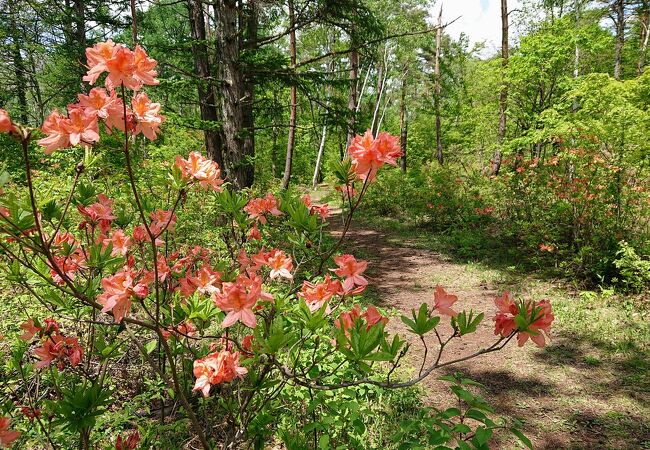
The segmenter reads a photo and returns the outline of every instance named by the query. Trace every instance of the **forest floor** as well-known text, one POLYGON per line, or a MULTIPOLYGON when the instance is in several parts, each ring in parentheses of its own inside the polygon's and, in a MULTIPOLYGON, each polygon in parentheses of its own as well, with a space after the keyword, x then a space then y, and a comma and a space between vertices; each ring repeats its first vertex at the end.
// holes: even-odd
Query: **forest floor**
MULTIPOLYGON (((637 348, 627 335, 618 336, 611 326, 626 327, 617 309, 609 307, 598 294, 580 296, 558 280, 545 280, 504 269, 457 261, 430 248, 424 248, 416 237, 373 225, 354 223, 347 236, 346 250, 369 262, 367 273, 371 287, 368 295, 372 303, 394 313, 387 328, 409 339, 413 355, 407 362, 412 373, 416 373, 422 364, 423 345, 418 338, 408 331, 399 318, 424 302, 432 303, 434 289, 437 284, 459 297, 456 310, 470 309, 487 315, 475 334, 455 340, 443 360, 470 353, 494 342, 493 324, 494 298, 507 289, 518 297, 551 300, 557 317, 551 339, 543 350, 529 342, 521 349, 514 341, 501 351, 470 360, 441 372, 438 376, 460 371, 466 376, 483 384, 480 393, 496 410, 496 415, 522 420, 524 433, 532 440, 535 449, 650 449, 650 365, 644 343, 637 348)), ((422 384, 423 402, 428 406, 443 408, 457 405, 446 404, 451 398, 447 383, 438 380, 435 373, 422 384)), ((498 448, 517 448, 521 446, 513 441, 495 443, 498 448)), ((341 235, 340 219, 333 218, 332 235, 341 235)), ((432 337, 427 363, 436 355, 436 343, 432 337)))

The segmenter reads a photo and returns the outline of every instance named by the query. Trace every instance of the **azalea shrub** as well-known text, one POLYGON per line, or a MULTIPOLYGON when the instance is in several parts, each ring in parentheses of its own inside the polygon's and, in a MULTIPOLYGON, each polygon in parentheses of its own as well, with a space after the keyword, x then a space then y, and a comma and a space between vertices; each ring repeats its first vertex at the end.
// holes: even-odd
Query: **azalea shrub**
MULTIPOLYGON (((133 157, 133 147, 158 138, 165 120, 159 103, 152 101, 142 88, 157 84, 156 64, 139 45, 133 50, 109 40, 86 50, 90 69, 83 80, 95 86, 63 112, 52 111, 39 131, 14 122, 5 111, 0 110, 0 131, 14 139, 22 152, 25 183, 12 183, 6 173, 1 178, 5 190, 0 197, 0 253, 5 278, 15 291, 38 307, 24 308, 31 313, 16 319, 15 339, 1 375, 11 389, 1 391, 0 446, 22 448, 26 441, 56 448, 97 448, 134 449, 155 446, 159 436, 124 420, 119 434, 105 436, 98 425, 106 414, 128 409, 130 399, 149 390, 163 424, 179 423, 189 427, 185 445, 192 448, 226 448, 270 442, 289 409, 294 417, 303 416, 296 435, 314 437, 315 447, 346 446, 346 434, 331 429, 327 393, 345 392, 351 399, 363 389, 401 389, 413 386, 445 367, 501 349, 512 340, 544 346, 554 318, 549 302, 516 300, 506 293, 495 300, 494 340, 472 353, 449 354, 449 343, 474 332, 489 312, 457 310, 457 297, 439 286, 433 299, 424 299, 419 309, 397 319, 373 306, 360 307, 358 299, 368 287, 367 262, 345 253, 343 243, 355 212, 385 164, 394 165, 400 154, 398 139, 385 132, 354 137, 347 156, 335 169, 343 211, 343 233, 334 242, 325 238, 331 209, 304 196, 263 194, 234 190, 219 165, 195 151, 176 157, 164 178, 147 179, 133 157), (67 194, 53 199, 36 190, 30 147, 36 144, 45 155, 68 153, 79 157, 67 194), (422 345, 415 350, 424 352, 424 364, 415 374, 400 369, 409 351, 415 351, 404 337, 391 331, 391 320, 401 320, 422 345), (101 177, 115 177, 98 166, 98 151, 120 154, 128 194, 101 177), (202 226, 215 231, 205 245, 186 230, 181 218, 198 212, 185 209, 200 203, 206 211, 202 226), (107 136, 122 139, 122 148, 99 148, 97 144, 107 136)), ((514 424, 493 421, 491 408, 468 391, 468 380, 451 378, 451 392, 466 409, 457 413, 428 412, 426 443, 484 449, 495 431, 507 428, 529 444, 514 424)), ((366 424, 352 406, 336 420, 341 431, 347 419, 361 435, 366 424)), ((406 423, 393 437, 396 443, 413 442, 413 424, 406 423)))

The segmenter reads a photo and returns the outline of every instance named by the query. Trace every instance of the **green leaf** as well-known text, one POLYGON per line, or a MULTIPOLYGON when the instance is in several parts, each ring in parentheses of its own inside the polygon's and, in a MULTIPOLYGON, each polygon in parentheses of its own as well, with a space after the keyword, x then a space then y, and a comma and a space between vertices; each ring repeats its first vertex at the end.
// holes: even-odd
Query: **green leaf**
POLYGON ((510 430, 513 434, 519 438, 519 439, 528 449, 533 450, 533 447, 531 442, 521 431, 516 428, 511 428, 510 430))

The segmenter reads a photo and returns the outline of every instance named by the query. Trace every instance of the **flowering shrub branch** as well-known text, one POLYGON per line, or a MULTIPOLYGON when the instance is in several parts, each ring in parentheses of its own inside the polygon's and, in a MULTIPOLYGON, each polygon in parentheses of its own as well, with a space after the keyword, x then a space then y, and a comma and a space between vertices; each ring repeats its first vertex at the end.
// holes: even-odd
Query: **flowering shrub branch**
MULTIPOLYGON (((168 204, 142 194, 131 149, 137 135, 155 141, 164 122, 160 104, 152 102, 142 87, 157 84, 154 62, 139 45, 133 50, 109 40, 86 50, 90 68, 84 80, 95 85, 103 76, 105 89, 96 87, 67 108, 67 116, 53 110, 41 129, 47 135, 36 142, 46 154, 74 147, 85 147, 84 162, 77 164, 69 193, 61 203, 41 204, 36 197, 29 147, 38 132, 11 121, 9 115, 0 109, 0 132, 8 133, 22 145, 28 201, 11 192, 0 197, 0 249, 9 279, 39 301, 53 317, 27 317, 21 327, 24 344, 14 358, 30 413, 54 449, 58 447, 37 413, 42 407, 80 436, 81 449, 91 448, 93 426, 114 393, 107 388, 106 378, 119 375, 111 370, 121 349, 131 343, 182 406, 202 449, 240 444, 252 438, 254 419, 291 385, 316 390, 334 390, 366 384, 386 388, 402 388, 417 384, 438 369, 502 349, 516 336, 520 346, 530 339, 541 347, 554 319, 549 302, 513 302, 507 293, 496 300, 495 342, 470 355, 444 357, 450 342, 474 332, 485 314, 452 309, 458 298, 437 287, 433 301, 400 319, 423 344, 424 360, 417 376, 402 382, 391 379, 410 349, 405 339, 388 331, 389 317, 374 307, 349 306, 367 288, 367 262, 348 254, 337 255, 363 197, 384 164, 394 165, 400 153, 398 139, 386 133, 358 135, 350 145, 349 156, 334 169, 346 213, 341 237, 329 248, 322 242, 329 206, 313 204, 309 196, 276 198, 272 193, 257 197, 230 189, 217 164, 196 152, 176 157, 167 184, 155 188, 173 193, 168 204), (101 139, 102 132, 124 134, 123 154, 130 197, 111 199, 84 178, 92 168, 92 149, 101 139), (192 237, 177 232, 189 194, 196 191, 215 203, 224 238, 209 249, 194 245, 192 237), (29 389, 28 377, 47 378, 49 401, 40 405, 38 396, 29 389), (437 353, 426 367, 429 345, 425 337, 436 335, 437 353), (443 340, 439 326, 444 318, 452 333, 443 340), (279 232, 284 242, 277 248, 273 236, 279 232), (123 213, 131 205, 135 219, 123 213)), ((11 429, 9 417, 0 417, 0 445, 9 446, 19 439, 19 433, 11 429)), ((115 449, 135 449, 141 438, 137 431, 116 438, 115 449)))

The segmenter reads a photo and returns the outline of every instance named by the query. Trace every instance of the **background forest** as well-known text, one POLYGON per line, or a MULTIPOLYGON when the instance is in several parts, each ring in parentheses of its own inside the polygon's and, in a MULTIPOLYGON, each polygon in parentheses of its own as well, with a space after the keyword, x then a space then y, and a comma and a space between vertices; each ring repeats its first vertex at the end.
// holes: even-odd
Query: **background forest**
MULTIPOLYGON (((0 133, 0 185, 10 194, 26 186, 23 160, 30 155, 41 212, 53 227, 70 186, 81 191, 65 204, 92 205, 103 191, 118 199, 128 198, 133 174, 125 175, 122 145, 130 146, 138 188, 149 196, 142 206, 129 199, 112 220, 125 229, 138 221, 137 209, 152 214, 179 206, 179 221, 172 245, 213 245, 220 259, 238 259, 231 247, 229 223, 257 227, 257 218, 242 215, 248 199, 273 191, 280 202, 264 212, 272 219, 260 247, 297 248, 307 257, 346 231, 358 206, 349 244, 336 243, 316 271, 302 267, 305 282, 320 274, 337 249, 369 259, 371 285, 356 302, 377 306, 394 323, 418 305, 409 296, 428 295, 434 284, 454 287, 471 301, 509 289, 527 299, 551 298, 559 339, 544 349, 527 350, 522 361, 510 355, 482 366, 461 366, 461 370, 489 387, 481 387, 451 371, 440 374, 467 408, 459 417, 474 409, 506 416, 512 425, 480 425, 491 431, 446 431, 459 436, 456 448, 648 448, 650 441, 648 398, 650 337, 650 136, 650 73, 646 69, 650 39, 650 0, 500 0, 499 50, 448 31, 457 20, 440 0, 0 0, 0 105, 16 123, 38 129, 53 110, 63 111, 93 87, 80 81, 89 68, 86 49, 109 39, 134 49, 138 44, 156 61, 159 84, 146 87, 165 117, 156 140, 106 130, 91 151, 78 148, 45 156, 42 148, 29 142, 22 152, 10 134, 0 133), (384 168, 368 190, 364 180, 357 205, 337 193, 351 142, 368 130, 376 138, 383 131, 399 138, 398 165, 384 168), (196 151, 219 164, 227 194, 188 196, 173 159, 196 151), (333 233, 313 217, 312 201, 330 204, 333 233), (310 194, 301 223, 292 197, 310 194), (493 437, 492 430, 510 427, 515 437, 493 437), (181 186, 175 203, 168 185, 181 186), (476 394, 477 390, 495 405, 494 411, 476 394), (534 378, 539 370, 549 377, 543 381, 534 378), (304 238, 308 229, 319 241, 304 238)), ((124 344, 110 373, 113 401, 99 395, 88 428, 75 429, 71 418, 50 405, 46 439, 29 415, 12 414, 23 397, 55 398, 65 378, 55 370, 29 383, 20 363, 30 345, 18 342, 20 323, 4 317, 48 315, 20 274, 3 246, 0 250, 1 282, 0 354, 8 361, 0 366, 0 387, 0 418, 11 415, 22 435, 15 448, 73 448, 80 433, 79 449, 200 448, 175 395, 159 378, 144 376, 146 354, 156 356, 160 376, 174 359, 185 371, 182 388, 191 396, 192 361, 208 353, 205 344, 187 353, 162 354, 161 337, 149 338, 102 331, 102 343, 82 325, 63 324, 85 338, 99 361, 124 344), (121 438, 134 428, 140 431, 131 448, 121 438)), ((297 383, 282 391, 285 379, 276 393, 245 419, 245 436, 235 433, 229 448, 436 448, 429 406, 439 413, 457 415, 438 391, 449 387, 438 382, 395 392, 376 385, 352 386, 336 393, 318 392, 297 383)), ((227 424, 206 428, 216 448, 225 448, 227 424)), ((338 380, 362 371, 327 361, 338 380)), ((293 284, 272 289, 275 295, 297 296, 293 284)), ((195 396, 191 405, 204 413, 210 404, 195 396)), ((263 332, 271 342, 277 325, 270 319, 263 332)), ((241 234, 241 249, 250 248, 251 235, 241 234)), ((56 311, 75 309, 57 297, 56 311)), ((211 325, 220 312, 203 317, 206 331, 211 325)), ((241 341, 248 330, 240 323, 235 338, 241 341)), ((492 328, 478 329, 492 339, 492 328)), ((225 399, 218 406, 230 412, 225 399)))

